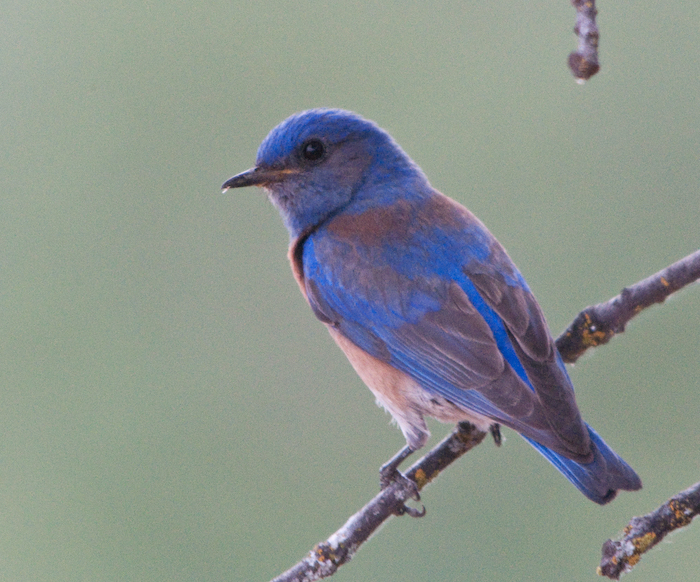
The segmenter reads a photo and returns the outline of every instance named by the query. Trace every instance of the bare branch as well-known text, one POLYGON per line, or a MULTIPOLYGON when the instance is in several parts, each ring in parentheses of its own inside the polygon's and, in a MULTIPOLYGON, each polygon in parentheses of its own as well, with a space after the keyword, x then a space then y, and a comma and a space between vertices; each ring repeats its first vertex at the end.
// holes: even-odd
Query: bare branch
POLYGON ((574 29, 579 41, 577 51, 570 53, 568 60, 569 68, 578 82, 583 83, 598 72, 600 68, 598 58, 598 51, 599 31, 595 21, 597 13, 594 0, 571 0, 577 11, 576 23, 574 29))
MULTIPOLYGON (((414 490, 405 481, 397 480, 381 492, 350 519, 326 541, 320 543, 300 562, 286 572, 276 578, 271 582, 311 582, 333 575, 338 568, 350 560, 359 548, 383 522, 392 516, 403 512, 405 502, 414 494, 414 490)), ((482 441, 487 434, 466 423, 461 423, 441 442, 407 471, 406 476, 417 484, 420 491, 436 477, 439 473, 453 462, 482 441)))
MULTIPOLYGON (((624 331, 625 324, 640 311, 655 303, 664 301, 670 294, 700 278, 700 250, 652 276, 623 290, 620 295, 604 303, 585 309, 555 342, 565 362, 574 362, 588 348, 606 343, 615 334, 624 331)), ((415 487, 403 480, 397 480, 381 492, 325 541, 320 543, 301 561, 286 572, 275 578, 272 582, 312 582, 333 575, 343 564, 347 563, 383 522, 393 515, 400 515, 406 511, 405 502, 415 495, 415 487)), ((631 521, 625 540, 618 542, 606 542, 600 573, 609 576, 605 560, 619 565, 619 572, 639 561, 639 555, 651 547, 673 528, 686 525, 698 511, 700 484, 675 497, 653 514, 631 521), (665 516, 664 509, 672 515, 666 523, 673 523, 675 527, 651 530, 659 538, 655 541, 631 529, 637 520, 658 519, 649 517, 658 514, 665 516), (629 550, 629 555, 625 563, 620 552, 629 550)), ((481 442, 487 434, 466 423, 460 423, 454 431, 406 472, 406 477, 416 483, 419 492, 449 465, 481 442)), ((500 439, 500 434, 496 429, 493 435, 496 445, 500 439)))
POLYGON ((679 528, 687 526, 700 512, 700 482, 673 497, 654 511, 642 517, 634 517, 624 530, 624 537, 617 541, 607 540, 602 548, 602 558, 598 570, 598 574, 614 580, 619 580, 621 573, 630 571, 639 561, 642 555, 656 545, 669 533, 679 528))
POLYGON ((668 296, 700 278, 700 250, 651 276, 625 289, 617 296, 603 303, 588 307, 578 314, 572 323, 556 340, 557 347, 564 361, 572 364, 589 348, 605 344, 616 334, 624 332, 627 323, 644 309, 654 304, 663 302, 668 296))

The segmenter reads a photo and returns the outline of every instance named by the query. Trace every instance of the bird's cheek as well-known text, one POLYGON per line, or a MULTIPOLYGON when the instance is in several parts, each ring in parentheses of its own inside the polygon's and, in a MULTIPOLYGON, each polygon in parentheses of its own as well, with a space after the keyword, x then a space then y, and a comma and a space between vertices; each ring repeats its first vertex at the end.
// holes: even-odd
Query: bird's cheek
POLYGON ((283 183, 273 183, 265 186, 264 189, 269 199, 275 204, 286 204, 289 200, 293 198, 294 189, 283 183))

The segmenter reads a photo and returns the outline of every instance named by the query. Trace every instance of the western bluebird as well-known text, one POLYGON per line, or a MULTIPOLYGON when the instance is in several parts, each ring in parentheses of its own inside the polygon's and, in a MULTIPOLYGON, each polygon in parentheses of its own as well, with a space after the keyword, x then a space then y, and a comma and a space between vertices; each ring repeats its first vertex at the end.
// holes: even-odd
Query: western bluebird
POLYGON ((432 188, 423 172, 388 134, 373 123, 345 110, 315 109, 293 115, 273 129, 258 149, 256 166, 225 181, 223 190, 253 185, 263 187, 281 215, 290 236, 289 258, 295 279, 317 318, 321 320, 379 403, 392 414, 408 443, 382 470, 395 476, 399 462, 424 445, 430 436, 423 416, 431 416, 443 422, 468 422, 497 434, 499 424, 515 429, 586 496, 600 505, 611 501, 619 490, 640 490, 640 477, 581 419, 570 380, 535 297, 502 246, 470 211, 432 188))

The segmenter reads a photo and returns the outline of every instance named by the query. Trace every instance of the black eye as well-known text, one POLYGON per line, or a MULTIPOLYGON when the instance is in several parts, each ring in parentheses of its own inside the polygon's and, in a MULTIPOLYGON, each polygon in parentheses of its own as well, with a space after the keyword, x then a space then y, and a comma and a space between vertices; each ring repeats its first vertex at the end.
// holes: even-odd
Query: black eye
POLYGON ((325 152, 325 147, 321 140, 317 139, 311 139, 303 144, 302 149, 302 154, 305 159, 311 161, 316 161, 320 159, 324 156, 325 152))

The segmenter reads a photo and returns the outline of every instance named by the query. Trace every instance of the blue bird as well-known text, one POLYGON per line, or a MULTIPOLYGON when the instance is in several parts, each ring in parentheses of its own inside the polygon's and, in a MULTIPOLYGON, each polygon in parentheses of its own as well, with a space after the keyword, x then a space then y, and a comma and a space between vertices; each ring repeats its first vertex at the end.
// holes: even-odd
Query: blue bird
POLYGON ((354 113, 333 109, 315 109, 293 115, 273 129, 259 148, 255 166, 225 181, 223 190, 248 186, 262 186, 281 215, 290 236, 289 258, 295 279, 317 318, 321 320, 379 403, 394 417, 408 444, 382 468, 383 477, 397 473, 397 466, 412 452, 423 447, 429 436, 425 415, 443 422, 468 422, 497 436, 499 424, 515 429, 588 498, 601 505, 613 500, 618 490, 639 490, 642 484, 636 473, 583 421, 576 404, 573 387, 535 297, 502 246, 469 210, 434 189, 422 171, 384 130, 354 113))

